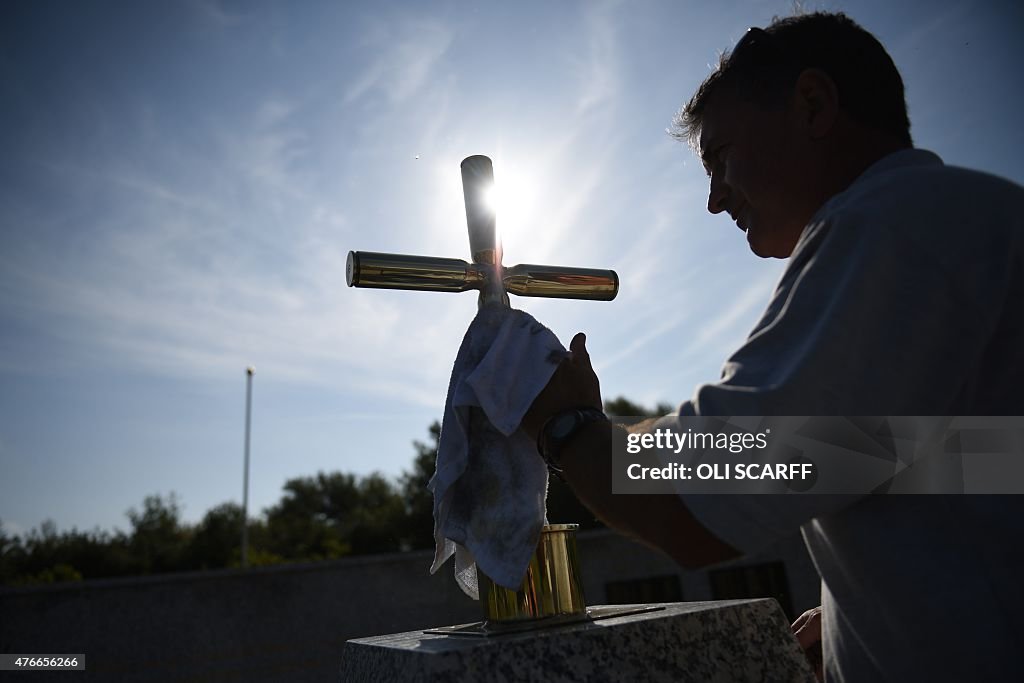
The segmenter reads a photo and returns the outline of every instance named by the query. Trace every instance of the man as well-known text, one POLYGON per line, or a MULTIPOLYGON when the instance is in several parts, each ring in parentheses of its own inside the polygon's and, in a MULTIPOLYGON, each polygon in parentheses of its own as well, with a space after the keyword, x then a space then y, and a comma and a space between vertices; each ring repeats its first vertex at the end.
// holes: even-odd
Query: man
MULTIPOLYGON (((678 118, 678 136, 697 144, 710 178, 709 212, 727 214, 744 233, 755 255, 791 259, 766 311, 745 344, 726 362, 720 382, 700 387, 679 415, 1024 415, 1024 272, 1024 189, 1005 180, 944 165, 936 155, 912 147, 901 77, 880 42, 844 15, 819 13, 778 20, 766 29, 751 29, 698 90, 678 118)), ((1024 504, 1009 496, 613 496, 611 490, 611 425, 602 417, 599 385, 580 333, 571 341, 571 358, 564 362, 523 420, 523 429, 538 440, 543 457, 558 465, 580 499, 613 527, 659 548, 689 568, 735 558, 800 530, 822 577, 821 631, 827 680, 997 680, 1017 677, 1016 649, 1024 640, 1024 531, 1024 504)), ((796 623, 805 646, 813 637, 816 612, 796 623)))

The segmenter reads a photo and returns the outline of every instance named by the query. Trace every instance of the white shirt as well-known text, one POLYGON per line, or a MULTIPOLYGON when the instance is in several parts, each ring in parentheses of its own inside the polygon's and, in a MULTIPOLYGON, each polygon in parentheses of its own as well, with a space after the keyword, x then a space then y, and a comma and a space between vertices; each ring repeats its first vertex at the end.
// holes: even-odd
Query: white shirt
MULTIPOLYGON (((987 174, 946 166, 931 152, 910 149, 879 160, 843 192, 828 200, 806 227, 766 311, 745 344, 725 364, 721 382, 703 386, 680 409, 680 415, 1024 415, 1024 188, 987 174)), ((1018 649, 1024 642, 1024 497, 972 495, 760 496, 685 496, 688 508, 708 529, 738 549, 750 552, 800 530, 822 578, 823 634, 827 679, 846 681, 889 680, 1010 680, 1019 676, 1018 649)))

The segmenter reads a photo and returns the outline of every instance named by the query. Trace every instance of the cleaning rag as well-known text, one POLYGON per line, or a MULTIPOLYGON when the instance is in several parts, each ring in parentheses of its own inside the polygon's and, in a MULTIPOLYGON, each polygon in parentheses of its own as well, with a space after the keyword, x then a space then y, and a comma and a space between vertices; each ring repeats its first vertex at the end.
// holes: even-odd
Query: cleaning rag
POLYGON ((481 308, 467 330, 453 367, 442 424, 435 472, 428 486, 434 495, 434 520, 435 556, 430 570, 433 575, 454 553, 456 581, 465 593, 478 600, 477 567, 496 583, 513 589, 520 586, 546 520, 547 469, 532 440, 518 428, 525 413, 567 353, 555 335, 527 313, 494 303, 481 308))

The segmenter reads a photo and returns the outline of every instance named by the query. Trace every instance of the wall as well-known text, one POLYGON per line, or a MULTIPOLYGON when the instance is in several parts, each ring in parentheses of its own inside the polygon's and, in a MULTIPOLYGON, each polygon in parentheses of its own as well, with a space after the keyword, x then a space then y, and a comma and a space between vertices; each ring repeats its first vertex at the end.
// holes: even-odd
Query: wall
MULTIPOLYGON (((433 554, 425 551, 309 564, 82 582, 41 587, 0 589, 0 652, 32 654, 85 653, 87 672, 31 675, 33 681, 55 680, 184 681, 319 681, 336 680, 343 643, 349 639, 480 620, 480 605, 462 594, 451 575, 451 562, 433 577, 427 573, 433 554)), ((713 599, 706 572, 681 572, 671 560, 607 531, 580 533, 579 548, 587 604, 605 603, 607 582, 671 575, 679 576, 685 601, 713 599)), ((743 564, 783 558, 797 613, 817 603, 817 577, 797 538, 743 564)))

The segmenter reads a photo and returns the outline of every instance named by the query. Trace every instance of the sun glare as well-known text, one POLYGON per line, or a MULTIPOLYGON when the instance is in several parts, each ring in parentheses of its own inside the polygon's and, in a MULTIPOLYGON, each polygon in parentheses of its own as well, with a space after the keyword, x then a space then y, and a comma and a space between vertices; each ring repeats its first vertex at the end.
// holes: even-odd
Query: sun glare
POLYGON ((490 185, 492 186, 483 193, 483 198, 484 202, 489 209, 497 214, 499 201, 497 185, 490 185))
POLYGON ((487 203, 495 211, 497 231, 507 252, 511 246, 516 251, 520 237, 528 235, 535 195, 534 187, 526 175, 517 173, 514 168, 505 169, 495 162, 495 183, 486 196, 487 203))

